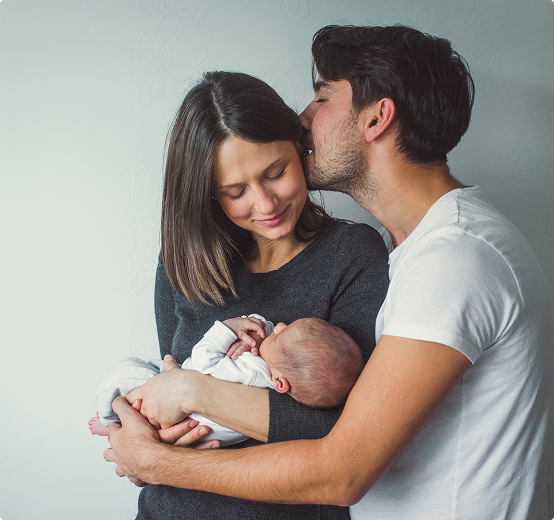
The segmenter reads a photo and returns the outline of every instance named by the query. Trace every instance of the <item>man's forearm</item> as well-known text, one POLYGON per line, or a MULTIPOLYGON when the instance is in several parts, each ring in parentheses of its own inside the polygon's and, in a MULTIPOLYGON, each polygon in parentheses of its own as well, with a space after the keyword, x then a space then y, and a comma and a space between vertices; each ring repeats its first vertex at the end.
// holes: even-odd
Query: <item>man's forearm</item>
POLYGON ((333 463, 327 453, 325 440, 306 440, 275 444, 235 450, 197 450, 164 446, 155 455, 147 458, 156 461, 143 476, 150 483, 209 492, 245 499, 274 503, 296 504, 310 503, 346 505, 352 499, 346 491, 348 480, 340 467, 331 468, 325 467, 333 463), (333 474, 337 478, 328 478, 333 474))
POLYGON ((470 365, 469 360, 456 350, 440 344, 383 336, 350 395, 341 417, 329 435, 319 440, 292 441, 244 449, 201 451, 172 447, 150 442, 144 446, 145 453, 131 452, 133 457, 142 463, 138 471, 126 472, 148 482, 210 492, 247 499, 267 502, 293 504, 308 503, 350 505, 359 501, 374 483, 397 459, 470 365))

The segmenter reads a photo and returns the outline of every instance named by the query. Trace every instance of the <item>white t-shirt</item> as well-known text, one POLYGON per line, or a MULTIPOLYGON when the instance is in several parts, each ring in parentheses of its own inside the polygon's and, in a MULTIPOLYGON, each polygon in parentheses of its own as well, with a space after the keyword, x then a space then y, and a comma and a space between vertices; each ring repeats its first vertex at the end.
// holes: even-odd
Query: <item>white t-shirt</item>
MULTIPOLYGON (((518 230, 486 201, 477 187, 455 190, 445 195, 434 204, 417 227, 402 244, 390 253, 390 286, 377 320, 376 338, 382 334, 441 343, 457 349, 471 360, 472 366, 398 460, 351 510, 351 519, 392 520, 550 520, 553 515, 552 456, 550 446, 552 442, 553 345, 554 341, 553 313, 545 278, 533 252, 518 230)), ((390 235, 384 238, 391 245, 390 235)))

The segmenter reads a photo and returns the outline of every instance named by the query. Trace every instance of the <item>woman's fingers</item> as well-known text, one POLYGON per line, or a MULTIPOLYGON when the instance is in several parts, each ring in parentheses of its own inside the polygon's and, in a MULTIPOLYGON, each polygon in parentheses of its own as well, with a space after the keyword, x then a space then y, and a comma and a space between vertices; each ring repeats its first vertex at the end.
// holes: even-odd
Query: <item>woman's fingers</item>
POLYGON ((138 401, 140 401, 140 405, 142 405, 142 400, 143 394, 141 385, 126 395, 125 398, 131 406, 132 405, 139 412, 141 407, 137 408, 138 401))
POLYGON ((198 443, 198 444, 194 446, 194 449, 202 450, 207 449, 216 449, 221 447, 221 442, 218 440, 210 440, 212 441, 207 441, 202 443, 198 443))
POLYGON ((180 447, 190 447, 196 443, 197 443, 206 435, 211 431, 210 428, 204 425, 199 425, 186 434, 172 443, 173 446, 180 447))
POLYGON ((198 421, 191 419, 185 419, 185 420, 170 427, 165 429, 158 430, 158 436, 161 441, 166 444, 173 444, 182 437, 188 433, 199 424, 198 421))
POLYGON ((170 370, 174 368, 180 368, 173 356, 169 354, 167 354, 164 358, 163 362, 164 366, 164 371, 168 372, 170 370))
POLYGON ((202 449, 220 447, 220 441, 214 440, 199 444, 200 440, 211 431, 209 427, 202 425, 196 420, 192 419, 188 419, 169 428, 157 431, 160 440, 166 444, 170 444, 177 447, 190 447, 194 444, 197 449, 200 445, 202 449))

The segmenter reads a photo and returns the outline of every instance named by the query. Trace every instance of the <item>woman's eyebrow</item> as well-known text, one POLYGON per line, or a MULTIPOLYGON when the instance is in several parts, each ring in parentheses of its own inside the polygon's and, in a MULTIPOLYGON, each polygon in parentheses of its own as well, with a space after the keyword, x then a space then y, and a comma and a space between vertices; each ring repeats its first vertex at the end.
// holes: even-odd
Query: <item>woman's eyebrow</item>
MULTIPOLYGON (((279 157, 270 164, 263 170, 262 169, 261 175, 263 175, 267 173, 284 160, 284 158, 280 157, 279 157)), ((223 185, 218 188, 219 190, 223 189, 236 187, 245 184, 242 182, 238 182, 236 183, 223 185)))

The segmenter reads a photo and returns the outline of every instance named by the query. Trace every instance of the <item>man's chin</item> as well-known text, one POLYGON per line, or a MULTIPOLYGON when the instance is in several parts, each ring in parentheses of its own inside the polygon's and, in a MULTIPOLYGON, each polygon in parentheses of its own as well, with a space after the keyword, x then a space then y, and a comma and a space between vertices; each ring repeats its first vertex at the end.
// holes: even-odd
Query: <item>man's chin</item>
POLYGON ((329 188, 326 184, 323 178, 322 178, 320 170, 311 168, 311 170, 307 172, 306 176, 307 186, 308 190, 312 191, 323 190, 329 190, 329 188))

